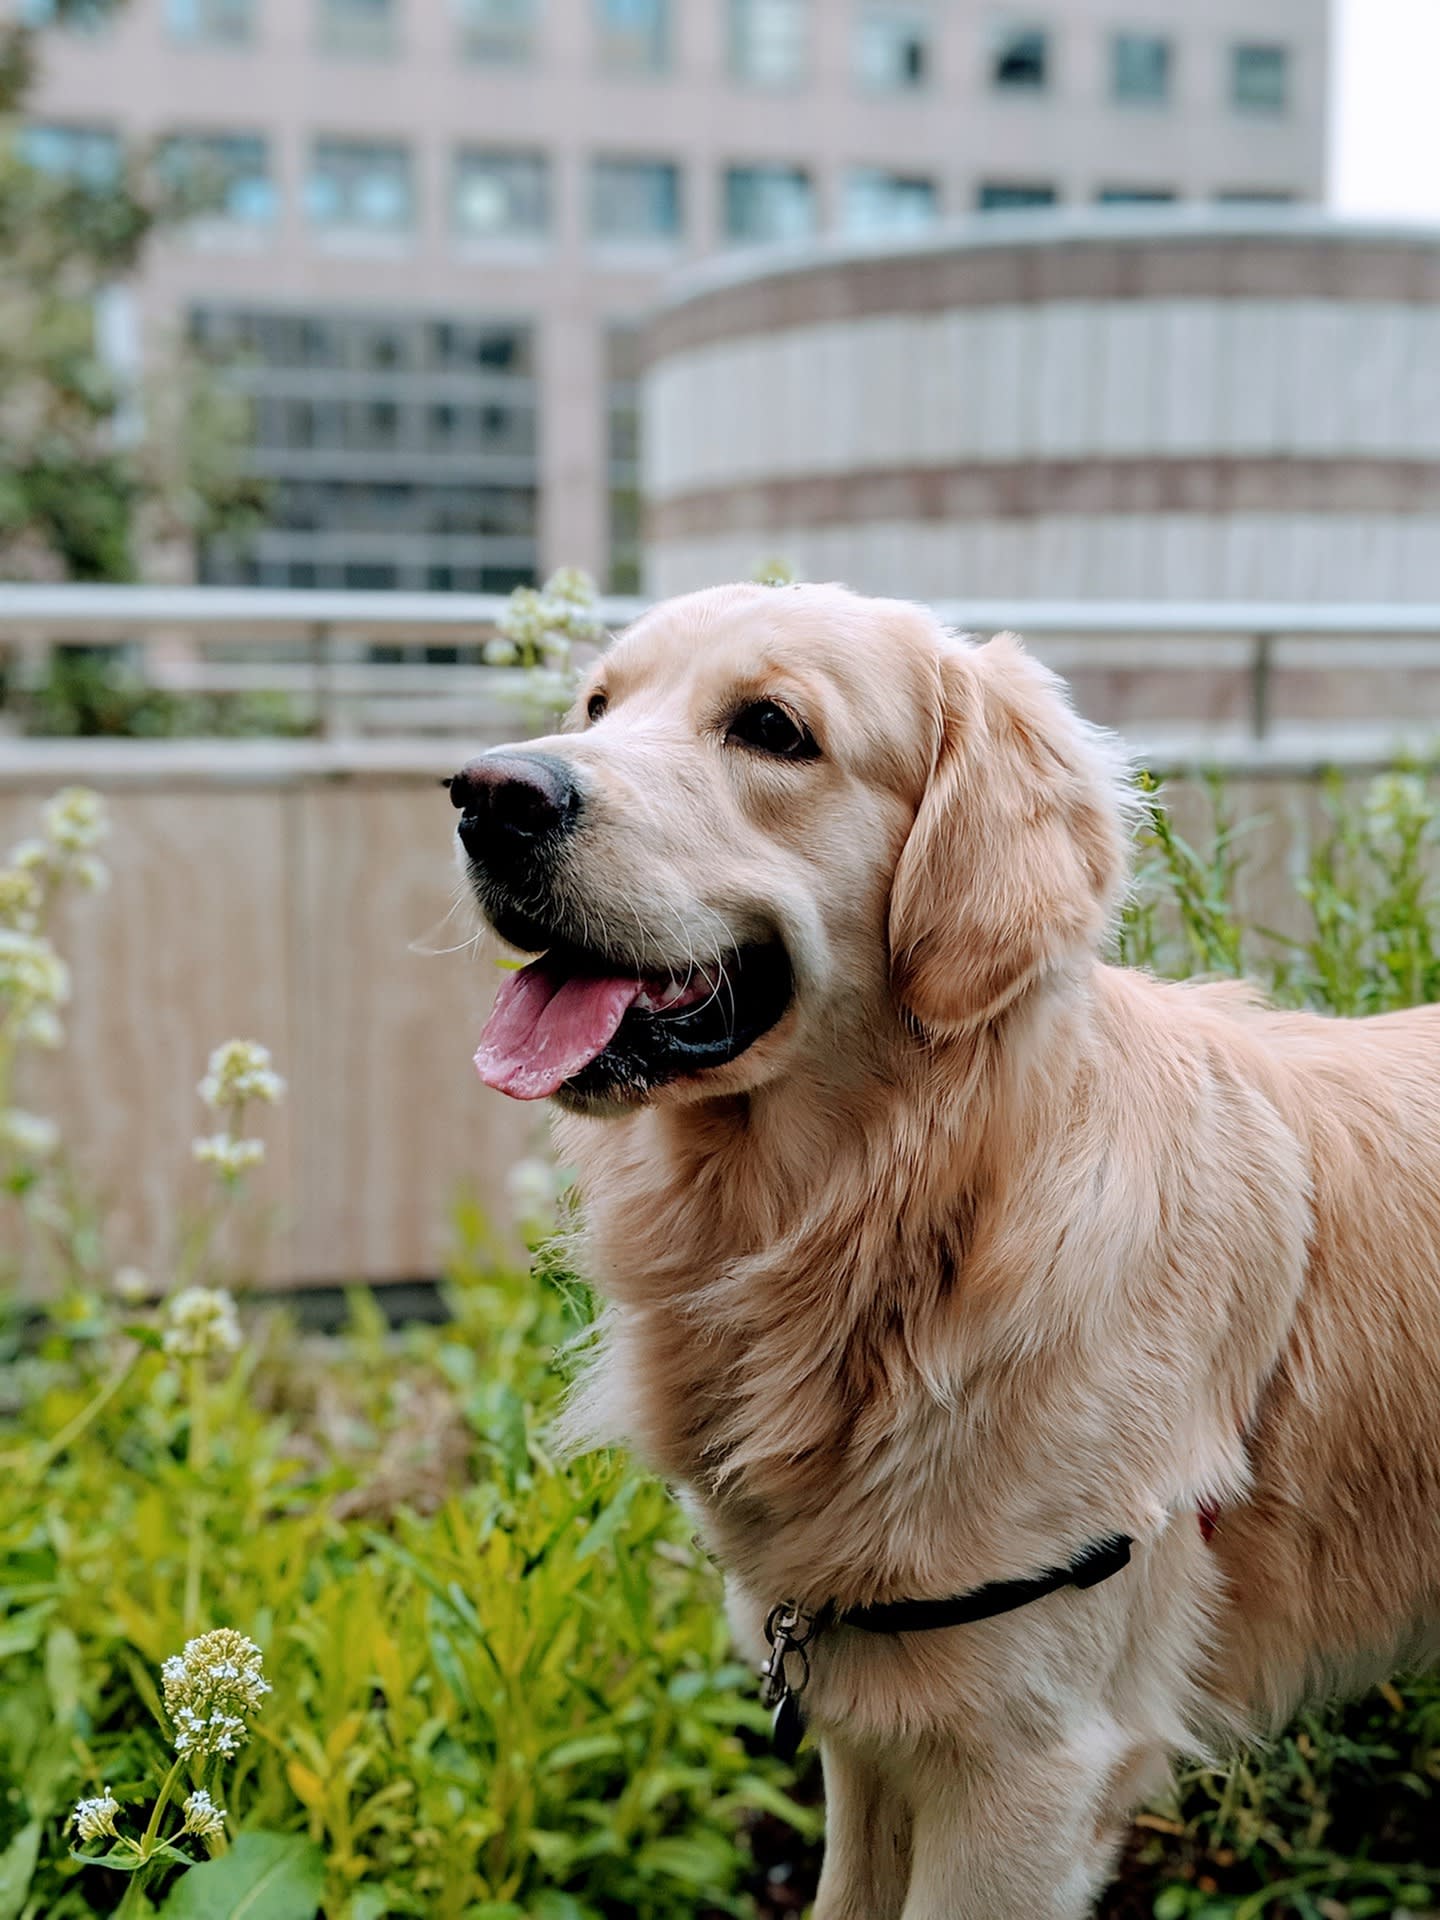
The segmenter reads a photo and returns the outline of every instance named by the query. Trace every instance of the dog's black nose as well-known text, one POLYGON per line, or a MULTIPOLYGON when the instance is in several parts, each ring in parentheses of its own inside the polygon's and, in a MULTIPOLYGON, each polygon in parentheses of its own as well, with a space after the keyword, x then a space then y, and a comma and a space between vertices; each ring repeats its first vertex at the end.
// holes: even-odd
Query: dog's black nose
POLYGON ((452 778, 449 788, 452 803, 462 812, 457 833, 469 856, 481 862, 529 851, 545 836, 560 833, 572 826, 580 810, 580 791, 567 764, 549 755, 494 752, 471 761, 452 778))

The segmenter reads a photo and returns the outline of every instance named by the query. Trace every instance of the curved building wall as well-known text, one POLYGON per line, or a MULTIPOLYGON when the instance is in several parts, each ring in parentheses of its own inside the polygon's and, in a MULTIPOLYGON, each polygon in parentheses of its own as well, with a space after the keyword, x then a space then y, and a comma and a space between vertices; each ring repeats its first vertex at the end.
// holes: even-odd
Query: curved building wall
POLYGON ((691 281, 656 318, 650 331, 644 476, 650 589, 663 593, 751 572, 759 559, 780 553, 808 577, 840 578, 866 590, 922 597, 1440 599, 1440 232, 1368 228, 1279 211, 1225 216, 993 220, 902 251, 821 251, 691 281))

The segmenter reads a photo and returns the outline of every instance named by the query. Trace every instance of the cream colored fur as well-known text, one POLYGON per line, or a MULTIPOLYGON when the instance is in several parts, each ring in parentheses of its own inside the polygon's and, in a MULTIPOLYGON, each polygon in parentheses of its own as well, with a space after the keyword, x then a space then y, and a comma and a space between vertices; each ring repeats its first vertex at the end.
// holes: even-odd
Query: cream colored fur
POLYGON ((1116 758, 1012 637, 973 647, 947 638, 921 609, 824 588, 736 588, 689 596, 649 612, 594 671, 610 702, 600 724, 544 743, 575 762, 596 804, 566 885, 592 930, 673 966, 778 932, 795 962, 796 998, 783 1023, 730 1066, 618 1116, 560 1120, 562 1157, 581 1167, 590 1269, 610 1302, 597 1361, 571 1417, 575 1436, 622 1438, 685 1493, 728 1576, 734 1626, 752 1656, 770 1604, 938 1596, 1053 1566, 1102 1535, 1134 1534, 1134 1564, 1110 1582, 971 1627, 886 1639, 838 1629, 818 1643, 806 1706, 824 1755, 829 1840, 815 1920, 1075 1920, 1091 1911, 1126 1816, 1175 1751, 1272 1724, 1305 1697, 1381 1675, 1435 1643, 1440 1586, 1440 1010, 1353 1023, 1269 1010, 1237 986, 1167 985, 1097 957, 1127 873, 1124 789, 1116 758), (724 715, 761 694, 787 700, 814 728, 821 758, 793 766, 725 745, 724 715), (1201 1502, 1222 1513, 1210 1547, 1194 1517, 1201 1502))

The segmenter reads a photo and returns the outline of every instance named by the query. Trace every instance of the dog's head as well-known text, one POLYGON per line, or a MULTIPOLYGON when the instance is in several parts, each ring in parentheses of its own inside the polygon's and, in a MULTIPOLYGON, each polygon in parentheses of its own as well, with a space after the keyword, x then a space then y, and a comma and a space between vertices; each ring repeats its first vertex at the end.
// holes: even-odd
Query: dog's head
POLYGON ((948 638, 924 609, 826 587, 737 587, 702 592, 656 606, 619 639, 589 677, 563 733, 472 759, 451 783, 462 853, 482 911, 503 940, 538 958, 504 982, 476 1060, 486 1081, 519 1098, 555 1095, 577 1112, 620 1111, 645 1101, 747 1092, 818 1055, 837 1082, 875 1070, 888 1048, 960 1032, 996 1017, 1030 987, 1065 974, 1096 948, 1125 872, 1125 835, 1116 773, 1099 737, 1072 716, 1054 679, 1006 635, 978 648, 948 638))

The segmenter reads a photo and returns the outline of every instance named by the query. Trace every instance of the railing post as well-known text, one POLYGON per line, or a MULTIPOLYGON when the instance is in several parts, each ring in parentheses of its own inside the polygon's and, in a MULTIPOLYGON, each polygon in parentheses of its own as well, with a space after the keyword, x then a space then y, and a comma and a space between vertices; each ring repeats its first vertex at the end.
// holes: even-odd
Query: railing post
POLYGON ((339 732, 339 714, 334 662, 334 629, 328 622, 318 622, 311 628, 310 650, 313 679, 314 720, 319 737, 332 740, 339 732))
POLYGON ((1252 657, 1250 695, 1250 736, 1257 742, 1265 740, 1269 734, 1274 635, 1267 633, 1254 635, 1254 652, 1252 657))

